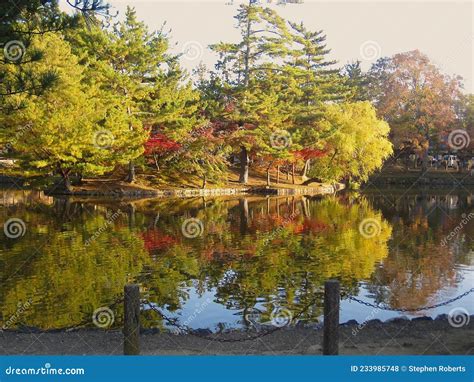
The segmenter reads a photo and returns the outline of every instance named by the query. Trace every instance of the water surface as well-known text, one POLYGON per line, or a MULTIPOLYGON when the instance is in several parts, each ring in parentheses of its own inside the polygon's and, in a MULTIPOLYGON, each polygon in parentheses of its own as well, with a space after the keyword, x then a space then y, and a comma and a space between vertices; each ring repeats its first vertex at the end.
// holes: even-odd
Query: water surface
MULTIPOLYGON (((22 236, 11 238, 1 232, 0 261, 0 324, 15 327, 24 325, 46 329, 69 327, 89 319, 96 308, 108 305, 121 296, 125 282, 138 282, 141 286, 143 296, 168 315, 191 327, 218 330, 247 327, 260 323, 269 323, 277 312, 285 311, 307 323, 320 322, 322 311, 322 287, 326 279, 339 278, 344 294, 351 294, 371 303, 382 304, 394 309, 407 309, 440 303, 474 287, 474 231, 473 196, 467 192, 430 191, 376 191, 320 197, 257 197, 162 199, 132 202, 96 201, 45 197, 40 191, 9 191, 0 194, 2 224, 11 219, 21 219, 25 229, 22 236), (27 300, 32 304, 17 313, 27 300)), ((382 320, 401 314, 376 310, 343 298, 340 321, 378 318, 382 320)), ((402 315, 436 315, 461 306, 472 314, 474 308, 472 295, 440 308, 402 315)), ((143 312, 143 324, 147 327, 167 326, 151 309, 143 312)), ((114 308, 116 327, 122 322, 122 306, 114 308)))

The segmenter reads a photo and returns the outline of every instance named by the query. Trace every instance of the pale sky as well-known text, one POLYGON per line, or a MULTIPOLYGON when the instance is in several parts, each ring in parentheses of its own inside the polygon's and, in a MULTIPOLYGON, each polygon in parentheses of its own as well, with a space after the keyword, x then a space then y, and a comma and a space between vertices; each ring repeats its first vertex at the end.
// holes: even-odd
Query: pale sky
MULTIPOLYGON (((473 16, 473 1, 400 1, 396 2, 384 0, 372 1, 334 1, 304 0, 304 5, 289 4, 282 6, 274 5, 278 0, 273 0, 273 4, 267 4, 267 0, 260 0, 261 4, 276 9, 281 16, 292 21, 303 21, 308 29, 322 30, 326 33, 328 47, 332 49, 331 56, 341 65, 357 59, 362 60, 365 69, 380 56, 388 56, 401 52, 418 49, 425 53, 446 73, 459 75, 464 78, 465 92, 473 92, 474 67, 473 42, 474 37, 473 16)), ((138 18, 142 20, 152 29, 158 29, 165 20, 167 28, 172 28, 171 36, 175 52, 186 51, 181 63, 189 70, 202 62, 212 67, 216 59, 206 46, 221 41, 237 41, 239 35, 233 18, 241 1, 235 0, 233 5, 227 5, 231 0, 181 0, 175 1, 153 0, 108 0, 113 10, 123 14, 127 5, 135 7, 138 18)))

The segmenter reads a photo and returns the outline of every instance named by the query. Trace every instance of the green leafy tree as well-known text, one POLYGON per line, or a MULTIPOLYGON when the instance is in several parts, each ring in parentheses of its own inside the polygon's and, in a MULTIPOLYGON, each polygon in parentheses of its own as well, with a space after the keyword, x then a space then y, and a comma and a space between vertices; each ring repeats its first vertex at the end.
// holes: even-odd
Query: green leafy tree
MULTIPOLYGON (((200 88, 206 98, 220 101, 221 109, 219 115, 230 121, 236 121, 242 128, 247 124, 253 125, 252 129, 241 128, 235 131, 236 143, 235 149, 240 150, 240 182, 247 183, 250 157, 255 163, 266 162, 268 184, 270 165, 277 163, 277 174, 280 163, 295 163, 299 161, 299 157, 290 154, 303 148, 316 149, 324 146, 324 139, 332 132, 320 129, 320 122, 325 103, 339 101, 347 97, 348 90, 345 81, 334 67, 335 62, 328 58, 329 50, 326 46, 326 37, 322 31, 311 32, 303 24, 289 23, 282 18, 275 11, 252 4, 241 6, 236 17, 238 27, 241 33, 241 41, 237 43, 219 43, 210 47, 220 56, 215 71, 207 82, 200 82, 200 88), (275 144, 280 139, 284 144, 275 144)), ((304 169, 309 168, 310 159, 306 159, 304 169)))
POLYGON ((0 46, 4 53, 0 60, 0 110, 10 111, 23 106, 17 104, 16 99, 13 101, 10 96, 22 93, 37 95, 52 87, 57 78, 53 68, 45 68, 41 71, 33 69, 32 63, 40 62, 45 53, 32 45, 32 41, 35 36, 40 36, 50 33, 57 33, 69 28, 76 26, 79 19, 78 14, 85 16, 89 20, 94 20, 99 15, 108 15, 108 6, 100 0, 81 1, 77 0, 67 0, 68 4, 77 11, 75 15, 69 16, 59 10, 58 0, 6 0, 0 3, 0 46))
MULTIPOLYGON (((152 135, 156 133, 163 134, 180 144, 184 144, 192 129, 203 122, 198 113, 199 103, 199 94, 193 89, 185 73, 178 63, 179 57, 168 53, 169 41, 164 29, 151 33, 143 22, 138 21, 134 10, 128 7, 123 21, 115 24, 112 30, 96 28, 92 30, 84 29, 70 37, 78 53, 86 52, 83 59, 89 69, 91 82, 96 84, 129 119, 131 131, 141 130, 141 126, 146 126, 152 135)), ((143 141, 132 141, 128 149, 137 157, 143 153, 143 141)), ((132 182, 135 178, 135 166, 132 159, 129 163, 127 181, 132 182)), ((178 157, 173 153, 174 161, 178 157)))
POLYGON ((328 105, 322 123, 327 129, 336 130, 326 141, 327 156, 315 159, 315 164, 310 171, 310 175, 327 181, 335 181, 344 180, 348 182, 352 180, 357 181, 366 181, 369 175, 382 166, 384 160, 392 154, 392 145, 388 139, 389 127, 387 123, 377 118, 375 108, 368 102, 351 103, 328 105))
POLYGON ((63 180, 62 185, 65 191, 70 191, 70 174, 77 173, 84 175, 101 175, 111 170, 118 164, 126 162, 138 154, 128 149, 132 141, 142 143, 143 134, 136 130, 131 131, 125 114, 120 112, 118 101, 112 104, 110 98, 99 89, 85 82, 84 68, 78 63, 78 59, 71 51, 69 44, 54 33, 34 38, 32 46, 45 52, 42 61, 32 64, 39 71, 54 67, 58 80, 54 86, 41 95, 28 96, 24 93, 15 96, 14 101, 25 105, 14 113, 2 114, 0 118, 5 128, 2 132, 2 142, 11 143, 12 156, 16 157, 23 168, 36 170, 46 174, 59 173, 63 180))

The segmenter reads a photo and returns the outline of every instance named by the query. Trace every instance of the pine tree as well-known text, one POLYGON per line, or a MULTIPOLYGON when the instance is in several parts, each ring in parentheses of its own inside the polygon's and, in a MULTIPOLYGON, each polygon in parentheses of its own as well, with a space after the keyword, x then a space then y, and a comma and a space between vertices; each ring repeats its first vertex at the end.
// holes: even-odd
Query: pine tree
MULTIPOLYGON (((256 150, 256 145, 266 139, 264 146, 269 146, 271 134, 262 135, 262 131, 277 130, 275 124, 260 124, 259 114, 254 111, 261 109, 256 104, 257 100, 272 97, 275 91, 271 89, 272 82, 266 80, 270 78, 275 79, 273 73, 280 70, 278 62, 284 57, 290 38, 286 22, 274 10, 263 8, 251 1, 248 5, 241 5, 236 16, 237 26, 241 33, 241 41, 237 43, 221 43, 212 45, 211 49, 220 55, 217 63, 212 85, 221 87, 216 92, 221 95, 221 108, 226 119, 237 122, 241 127, 236 133, 236 147, 240 152, 239 156, 241 164, 240 177, 240 182, 245 184, 248 180, 249 160, 249 153, 256 150), (247 134, 243 126, 249 122, 260 129, 260 139, 255 139, 256 134, 247 134), (230 103, 232 108, 227 109, 230 103), (268 130, 268 125, 273 127, 268 130)), ((281 109, 274 108, 275 113, 280 113, 281 109)), ((272 115, 276 120, 281 119, 276 115, 272 115)), ((282 130, 284 126, 278 126, 278 130, 282 130)))
MULTIPOLYGON (((221 98, 221 109, 228 120, 238 121, 241 126, 251 122, 259 132, 266 131, 269 137, 278 133, 286 142, 290 141, 292 147, 278 148, 278 153, 271 162, 278 162, 284 158, 294 166, 302 157, 298 153, 301 149, 321 151, 324 147, 324 140, 334 132, 333 126, 328 130, 321 129, 319 123, 327 103, 343 101, 348 98, 349 90, 347 84, 335 66, 335 61, 328 59, 330 51, 326 45, 326 37, 322 31, 310 31, 301 23, 286 22, 272 10, 251 3, 247 6, 242 4, 236 17, 242 37, 240 43, 220 43, 210 47, 219 54, 219 59, 206 91, 206 96, 220 94, 221 98), (273 121, 279 121, 279 125, 269 122, 268 116, 265 112, 258 115, 255 111, 267 107, 266 99, 272 99, 273 121), (233 105, 230 112, 225 109, 229 104, 233 105), (291 151, 295 152, 292 158, 291 151)), ((236 133, 239 140, 241 163, 240 182, 245 183, 248 176, 248 152, 267 151, 262 139, 255 140, 255 134, 241 130, 236 133), (260 148, 254 145, 261 144, 260 148)), ((305 176, 311 158, 306 158, 304 168, 305 176)))
POLYGON ((370 82, 367 74, 362 71, 361 65, 361 61, 355 61, 345 65, 342 71, 342 74, 345 79, 347 85, 350 90, 350 92, 347 98, 348 100, 353 102, 369 100, 368 87, 370 82))
MULTIPOLYGON (((126 12, 124 21, 116 24, 111 31, 105 29, 83 30, 79 35, 71 37, 74 45, 78 47, 78 51, 84 50, 88 53, 84 58, 91 70, 91 78, 96 79, 101 89, 109 95, 129 117, 131 131, 143 132, 143 126, 151 127, 151 134, 165 134, 168 138, 181 143, 197 122, 198 93, 193 90, 178 62, 178 57, 168 54, 169 43, 167 35, 162 29, 156 32, 150 32, 144 23, 137 20, 135 11, 129 7, 126 12)), ((136 158, 143 153, 143 141, 137 140, 127 149, 137 153, 136 158)), ((135 167, 132 160, 129 164, 127 181, 132 182, 135 177, 135 167)))
POLYGON ((2 132, 2 141, 10 143, 12 157, 18 158, 20 166, 26 170, 31 169, 44 174, 58 173, 62 178, 62 186, 66 192, 70 191, 70 174, 75 173, 92 176, 101 175, 113 169, 116 165, 135 157, 140 154, 128 148, 138 141, 142 145, 141 135, 135 130, 130 132, 128 116, 120 111, 120 103, 103 92, 96 86, 85 80, 86 74, 84 67, 79 64, 78 59, 71 51, 70 45, 55 33, 33 38, 32 46, 46 52, 40 63, 30 63, 40 72, 46 68, 54 68, 58 79, 54 86, 40 95, 29 95, 23 93, 12 96, 14 102, 22 102, 25 106, 15 112, 1 115, 0 120, 4 128, 2 132))
MULTIPOLYGON (((50 33, 57 33, 76 26, 79 19, 78 14, 70 16, 59 10, 58 0, 6 0, 0 3, 0 47, 4 54, 0 59, 0 110, 10 111, 23 107, 12 101, 12 96, 22 93, 38 95, 52 87, 58 78, 52 68, 46 68, 41 72, 33 69, 32 63, 39 63, 45 54, 32 45, 32 39, 36 36, 40 36, 50 33)), ((66 2, 79 13, 86 16, 88 20, 92 20, 99 15, 108 15, 108 6, 100 0, 81 1, 77 0, 69 0, 66 2)))
MULTIPOLYGON (((309 31, 303 23, 290 23, 292 39, 280 81, 287 83, 287 87, 283 93, 287 100, 286 104, 292 104, 290 130, 293 137, 293 142, 308 150, 324 150, 325 139, 334 133, 334 129, 322 129, 320 122, 325 110, 325 105, 330 102, 339 102, 345 99, 349 90, 339 74, 339 70, 335 67, 336 61, 327 58, 330 52, 326 44, 326 37, 322 31, 309 31)), ((294 163, 301 159, 304 159, 303 178, 305 178, 312 159, 310 155, 307 159, 295 154, 294 163)))

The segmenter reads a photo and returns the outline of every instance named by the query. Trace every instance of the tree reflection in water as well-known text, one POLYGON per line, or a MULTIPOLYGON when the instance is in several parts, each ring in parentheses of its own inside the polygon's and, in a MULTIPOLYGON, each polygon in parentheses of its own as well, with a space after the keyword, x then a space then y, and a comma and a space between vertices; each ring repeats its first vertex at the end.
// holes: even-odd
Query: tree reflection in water
MULTIPOLYGON (((191 292, 201 296, 212 291, 215 302, 240 315, 242 325, 248 325, 247 315, 260 312, 257 319, 266 323, 275 307, 284 307, 298 313, 315 298, 319 301, 299 318, 314 322, 322 312, 320 290, 326 278, 338 277, 346 291, 357 293, 359 281, 367 281, 375 299, 397 308, 424 305, 442 288, 456 285, 458 264, 473 265, 469 253, 471 242, 465 236, 453 239, 448 246, 442 247, 440 242, 458 222, 462 212, 470 208, 467 198, 460 197, 456 208, 441 210, 442 201, 427 195, 407 197, 345 194, 339 196, 278 198, 244 197, 238 198, 153 200, 130 203, 96 203, 77 200, 34 198, 17 198, 17 202, 3 204, 3 216, 21 218, 27 225, 26 235, 19 239, 2 238, 1 257, 2 267, 1 322, 5 322, 16 311, 18 303, 32 297, 34 306, 21 314, 21 323, 46 329, 74 325, 89 317, 96 308, 110 303, 120 296, 125 282, 140 282, 144 296, 171 312, 178 312, 189 299, 191 292), (195 218, 202 222, 203 233, 195 238, 186 238, 182 233, 183 220, 195 218), (365 219, 372 219, 379 229, 374 237, 361 236, 360 225, 365 219)), ((157 316, 145 311, 143 315, 145 326, 162 326, 157 316)), ((461 235, 467 235, 474 227, 470 221, 461 235)), ((121 325, 120 307, 117 312, 116 324, 121 325)))

